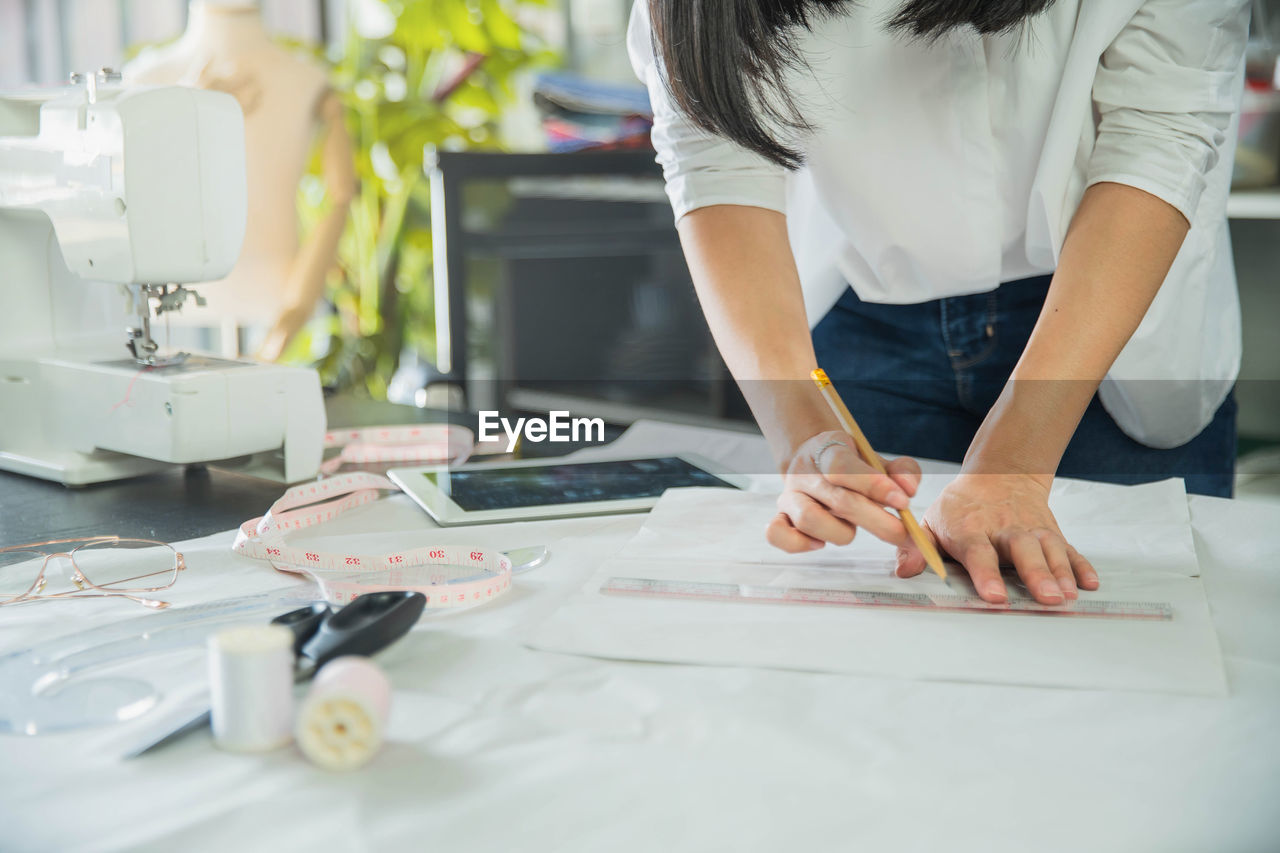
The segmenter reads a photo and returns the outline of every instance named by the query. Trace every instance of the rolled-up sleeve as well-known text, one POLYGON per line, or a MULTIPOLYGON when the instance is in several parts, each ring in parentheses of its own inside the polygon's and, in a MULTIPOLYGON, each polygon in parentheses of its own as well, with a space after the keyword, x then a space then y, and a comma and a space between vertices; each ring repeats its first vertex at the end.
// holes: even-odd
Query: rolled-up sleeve
POLYGON ((1238 108, 1238 91, 1249 18, 1249 0, 1147 0, 1102 56, 1093 89, 1093 99, 1100 118, 1095 146, 1089 164, 1088 183, 1113 182, 1134 186, 1163 199, 1192 221, 1209 172, 1218 161, 1234 111, 1238 108))
POLYGON ((729 141, 709 133, 696 126, 673 101, 662 77, 659 61, 654 54, 646 0, 636 0, 632 9, 628 30, 627 45, 633 68, 648 90, 654 112, 653 143, 665 177, 667 191, 677 220, 692 210, 718 204, 730 204, 759 207, 785 212, 786 169, 729 141))

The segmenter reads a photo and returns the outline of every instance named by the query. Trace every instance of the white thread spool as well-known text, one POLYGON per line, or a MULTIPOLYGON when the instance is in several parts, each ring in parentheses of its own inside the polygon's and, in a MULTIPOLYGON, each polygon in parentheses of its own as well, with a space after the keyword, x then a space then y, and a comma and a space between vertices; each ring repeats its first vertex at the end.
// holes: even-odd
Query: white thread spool
POLYGON ((291 740, 294 674, 293 633, 281 625, 261 625, 234 628, 219 632, 208 639, 212 731, 217 745, 224 749, 241 752, 267 751, 287 744, 291 740))
POLYGON ((379 749, 390 711, 390 683, 383 671, 368 658, 349 656, 333 660, 319 671, 298 715, 295 736, 299 748, 313 763, 330 770, 351 770, 366 764, 379 749))

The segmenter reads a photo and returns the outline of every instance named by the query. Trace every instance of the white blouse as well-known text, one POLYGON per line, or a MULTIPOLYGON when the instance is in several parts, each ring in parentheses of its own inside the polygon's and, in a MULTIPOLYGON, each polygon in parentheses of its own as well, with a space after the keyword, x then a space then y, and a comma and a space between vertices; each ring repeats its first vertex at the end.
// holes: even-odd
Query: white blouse
POLYGON ((1060 0, 1016 33, 983 37, 971 28, 954 31, 931 45, 888 34, 881 24, 902 0, 861 0, 842 15, 820 21, 799 43, 810 70, 796 72, 791 86, 815 132, 798 141, 807 165, 795 173, 695 126, 674 104, 661 78, 651 43, 646 0, 635 0, 627 39, 633 66, 648 88, 655 112, 653 138, 676 217, 715 203, 757 206, 785 213, 811 324, 822 318, 848 284, 867 302, 909 303, 992 290, 1001 283, 1053 271, 1072 217, 1087 186, 1104 181, 1135 186, 1172 204, 1192 225, 1159 295, 1099 390, 1104 404, 1126 433, 1152 447, 1173 447, 1192 439, 1210 421, 1238 374, 1240 351, 1239 309, 1225 218, 1249 17, 1249 0, 1060 0))

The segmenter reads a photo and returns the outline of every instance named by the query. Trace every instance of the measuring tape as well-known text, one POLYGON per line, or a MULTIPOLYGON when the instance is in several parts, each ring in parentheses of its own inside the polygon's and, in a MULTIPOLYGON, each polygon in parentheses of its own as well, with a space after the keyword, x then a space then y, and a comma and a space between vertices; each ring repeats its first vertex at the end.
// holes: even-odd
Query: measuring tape
POLYGON ((831 605, 849 607, 886 607, 898 609, 969 613, 1008 613, 1068 617, 1161 620, 1172 620, 1172 606, 1164 602, 1123 602, 1079 599, 1060 605, 1045 605, 1030 599, 1015 599, 1006 604, 993 604, 976 597, 959 595, 751 585, 628 577, 613 577, 599 589, 604 594, 653 598, 679 598, 728 602, 754 603, 831 605))
POLYGON ((509 557, 501 552, 462 546, 428 546, 380 554, 332 553, 292 547, 284 542, 284 532, 323 524, 348 510, 375 501, 381 491, 398 491, 398 487, 384 476, 365 472, 353 472, 289 488, 262 517, 242 523, 232 549, 246 556, 268 561, 277 570, 310 576, 320 585, 323 596, 331 602, 342 603, 368 592, 408 589, 425 594, 428 608, 434 609, 475 605, 489 601, 511 589, 512 563, 509 557))
POLYGON ((462 464, 475 450, 474 434, 465 427, 444 424, 434 425, 387 426, 327 432, 324 437, 325 449, 341 448, 341 453, 321 463, 320 471, 324 474, 333 474, 344 465, 392 462, 413 462, 427 464, 462 464))

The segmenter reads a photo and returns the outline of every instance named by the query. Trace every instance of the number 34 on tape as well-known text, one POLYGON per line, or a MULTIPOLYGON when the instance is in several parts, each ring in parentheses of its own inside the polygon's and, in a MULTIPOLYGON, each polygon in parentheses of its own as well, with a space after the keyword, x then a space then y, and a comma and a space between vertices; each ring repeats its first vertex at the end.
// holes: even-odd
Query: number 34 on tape
POLYGON ((289 489, 262 517, 242 523, 233 546, 234 552, 269 562, 277 570, 311 576, 320 585, 323 596, 333 603, 345 602, 367 592, 408 589, 425 594, 428 608, 469 606, 486 602, 511 589, 512 562, 504 553, 465 546, 430 546, 387 554, 339 554, 291 548, 284 540, 284 531, 319 525, 349 509, 373 501, 381 490, 398 491, 396 484, 379 475, 360 471, 289 489))

